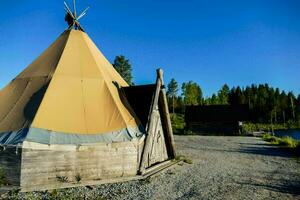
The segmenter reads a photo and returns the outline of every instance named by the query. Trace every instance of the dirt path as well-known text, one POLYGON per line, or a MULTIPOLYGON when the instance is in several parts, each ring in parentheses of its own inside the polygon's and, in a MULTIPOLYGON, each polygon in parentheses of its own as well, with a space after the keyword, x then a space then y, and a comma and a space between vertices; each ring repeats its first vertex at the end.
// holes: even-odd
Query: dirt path
MULTIPOLYGON (((111 184, 98 186, 92 189, 84 188, 77 188, 58 191, 58 197, 67 196, 70 198, 82 199, 80 198, 95 199, 101 197, 105 199, 211 199, 300 199, 300 164, 295 158, 291 158, 287 153, 275 147, 270 146, 260 139, 252 137, 224 137, 202 136, 176 136, 176 142, 178 150, 178 154, 186 156, 192 160, 193 164, 185 164, 178 165, 157 176, 153 177, 149 180, 115 184, 111 184)), ((30 195, 34 197, 41 196, 41 193, 31 193, 30 195)), ((50 198, 49 194, 43 194, 46 199, 50 198)))

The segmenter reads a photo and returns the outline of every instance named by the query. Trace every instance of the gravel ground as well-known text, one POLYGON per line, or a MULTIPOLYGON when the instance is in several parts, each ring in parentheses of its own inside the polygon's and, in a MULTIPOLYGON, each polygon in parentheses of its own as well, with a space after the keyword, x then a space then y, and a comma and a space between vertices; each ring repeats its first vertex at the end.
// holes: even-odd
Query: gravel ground
POLYGON ((287 152, 272 146, 270 146, 259 138, 251 137, 189 136, 175 136, 178 154, 183 155, 192 160, 194 164, 180 163, 160 174, 143 181, 135 181, 124 183, 102 185, 93 187, 84 187, 52 191, 43 193, 31 193, 19 194, 15 193, 4 197, 8 198, 39 199, 131 199, 281 199, 300 199, 300 165, 299 160, 290 156, 287 152))

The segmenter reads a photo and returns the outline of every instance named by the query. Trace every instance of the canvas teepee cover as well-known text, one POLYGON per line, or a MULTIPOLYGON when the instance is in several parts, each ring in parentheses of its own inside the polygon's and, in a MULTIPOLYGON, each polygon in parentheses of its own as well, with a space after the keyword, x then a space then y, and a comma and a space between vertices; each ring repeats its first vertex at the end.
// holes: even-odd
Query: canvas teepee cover
POLYGON ((144 133, 140 129, 140 124, 129 107, 122 100, 122 96, 119 91, 118 87, 124 87, 128 85, 115 70, 102 54, 91 40, 86 33, 78 30, 68 30, 63 33, 49 48, 0 92, 0 144, 19 144, 25 141, 47 144, 78 144, 104 142, 127 141, 140 136, 144 133))

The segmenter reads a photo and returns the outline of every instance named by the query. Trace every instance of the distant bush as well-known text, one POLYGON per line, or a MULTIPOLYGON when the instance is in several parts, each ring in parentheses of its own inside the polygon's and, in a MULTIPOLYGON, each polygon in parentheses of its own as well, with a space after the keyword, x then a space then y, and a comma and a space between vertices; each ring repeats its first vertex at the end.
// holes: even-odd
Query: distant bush
MULTIPOLYGON (((273 130, 277 130, 288 129, 289 127, 283 125, 285 124, 272 124, 274 125, 268 124, 254 123, 244 122, 242 127, 244 132, 252 132, 259 131, 272 132, 272 128, 273 130)), ((292 126, 291 124, 290 126, 292 126)))
POLYGON ((282 137, 284 138, 280 138, 278 142, 279 145, 291 148, 296 148, 299 142, 290 137, 282 137))
POLYGON ((243 133, 249 133, 253 132, 260 131, 271 133, 273 131, 278 130, 295 129, 299 129, 300 127, 300 122, 297 122, 289 121, 285 124, 266 124, 256 123, 244 122, 242 127, 243 133))
POLYGON ((282 138, 274 136, 270 134, 264 134, 262 138, 266 141, 269 142, 274 145, 277 145, 288 148, 293 150, 293 152, 299 155, 300 155, 300 142, 292 138, 287 136, 288 137, 282 137, 282 138))
POLYGON ((279 139, 281 139, 270 134, 264 134, 263 136, 263 140, 264 140, 273 144, 278 145, 279 143, 279 139))
POLYGON ((170 116, 172 125, 173 133, 176 134, 184 134, 185 122, 184 115, 180 114, 171 114, 170 116))

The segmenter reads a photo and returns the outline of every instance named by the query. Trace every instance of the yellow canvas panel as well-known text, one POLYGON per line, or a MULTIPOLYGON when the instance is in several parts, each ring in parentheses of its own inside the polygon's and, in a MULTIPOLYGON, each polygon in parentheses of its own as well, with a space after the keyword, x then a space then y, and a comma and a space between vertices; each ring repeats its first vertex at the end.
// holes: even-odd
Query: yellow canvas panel
POLYGON ((93 134, 106 133, 126 128, 126 126, 136 127, 137 125, 134 118, 120 100, 118 89, 113 82, 117 82, 121 86, 127 86, 126 82, 122 79, 118 73, 108 68, 113 68, 99 51, 95 50, 96 46, 86 39, 87 35, 80 31, 71 30, 70 34, 66 45, 50 84, 33 122, 32 127, 46 129, 59 132, 83 134, 93 134))
POLYGON ((81 32, 82 35, 86 42, 86 44, 89 48, 92 55, 93 55, 99 69, 100 70, 101 70, 103 74, 108 75, 106 76, 105 76, 107 84, 107 86, 112 96, 116 103, 116 105, 119 109, 124 119, 126 124, 129 126, 136 126, 137 123, 134 118, 122 102, 119 95, 118 88, 113 84, 111 84, 112 81, 116 81, 120 87, 122 87, 129 86, 102 54, 86 33, 81 32))
POLYGON ((74 77, 89 78, 102 78, 103 75, 100 72, 88 50, 80 33, 80 31, 71 31, 68 42, 65 48, 58 66, 59 66, 55 72, 56 75, 70 76, 74 77))
POLYGON ((28 108, 26 107, 35 93, 41 89, 46 82, 45 78, 40 77, 30 78, 20 78, 13 81, 4 89, 0 95, 0 132, 16 131, 22 128, 27 124, 30 123, 33 117, 31 113, 25 112, 28 108))
POLYGON ((54 75, 49 86, 32 124, 32 127, 39 128, 55 131, 67 132, 72 133, 83 133, 87 132, 85 124, 85 116, 83 104, 82 89, 82 84, 80 79, 72 77, 67 77, 56 75, 54 75))
POLYGON ((88 133, 105 133, 110 131, 124 129, 126 125, 122 116, 119 110, 111 96, 110 91, 108 90, 104 81, 103 80, 101 85, 98 80, 91 79, 83 81, 83 90, 85 113, 86 124, 88 129, 88 133))
POLYGON ((28 119, 24 111, 32 96, 44 86, 51 78, 51 76, 55 70, 62 52, 69 36, 68 32, 65 32, 48 48, 34 61, 22 72, 3 89, 0 93, 0 132, 4 132, 15 131, 22 129, 26 124, 30 124, 32 119, 28 119))
POLYGON ((92 56, 94 57, 94 61, 95 60, 100 71, 102 71, 102 74, 105 74, 108 79, 116 81, 120 86, 125 87, 129 85, 126 82, 114 68, 110 63, 103 55, 101 52, 89 37, 86 33, 82 32, 80 32, 80 33, 85 41, 85 43, 88 47, 92 56))

